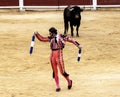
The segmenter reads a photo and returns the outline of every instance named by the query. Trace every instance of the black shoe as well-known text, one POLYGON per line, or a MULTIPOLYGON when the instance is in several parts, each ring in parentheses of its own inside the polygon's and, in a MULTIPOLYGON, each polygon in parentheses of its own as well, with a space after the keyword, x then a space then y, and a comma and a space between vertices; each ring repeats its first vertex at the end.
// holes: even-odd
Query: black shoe
POLYGON ((58 92, 62 89, 58 88, 57 87, 56 92, 58 92))
POLYGON ((69 81, 71 81, 71 85, 68 86, 69 91, 72 87, 72 80, 69 81))

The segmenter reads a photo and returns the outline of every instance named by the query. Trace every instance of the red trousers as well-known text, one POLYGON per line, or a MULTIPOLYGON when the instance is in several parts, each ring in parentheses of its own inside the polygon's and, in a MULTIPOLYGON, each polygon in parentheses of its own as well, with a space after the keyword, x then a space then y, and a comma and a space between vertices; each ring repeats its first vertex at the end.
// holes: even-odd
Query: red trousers
POLYGON ((71 83, 70 78, 69 80, 69 75, 67 74, 65 70, 64 65, 63 57, 62 50, 54 50, 56 51, 52 51, 50 59, 52 68, 53 70, 53 78, 55 79, 56 87, 59 88, 60 88, 59 81, 58 72, 58 68, 60 72, 63 76, 64 76, 68 83, 69 86, 71 83))
POLYGON ((59 69, 61 74, 63 74, 65 72, 64 65, 63 57, 62 50, 54 50, 56 51, 52 51, 50 58, 52 68, 55 75, 56 77, 58 74, 58 67, 59 69))

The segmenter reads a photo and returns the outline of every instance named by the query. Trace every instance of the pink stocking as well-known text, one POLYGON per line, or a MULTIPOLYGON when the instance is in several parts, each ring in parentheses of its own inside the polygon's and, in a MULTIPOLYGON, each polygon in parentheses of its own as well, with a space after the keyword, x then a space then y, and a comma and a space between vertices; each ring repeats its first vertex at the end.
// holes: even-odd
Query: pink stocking
POLYGON ((71 80, 70 82, 69 76, 65 77, 66 81, 67 79, 68 85, 71 85, 71 80))
POLYGON ((59 83, 59 78, 60 77, 56 76, 55 76, 54 80, 55 78, 56 87, 59 88, 60 88, 59 83))

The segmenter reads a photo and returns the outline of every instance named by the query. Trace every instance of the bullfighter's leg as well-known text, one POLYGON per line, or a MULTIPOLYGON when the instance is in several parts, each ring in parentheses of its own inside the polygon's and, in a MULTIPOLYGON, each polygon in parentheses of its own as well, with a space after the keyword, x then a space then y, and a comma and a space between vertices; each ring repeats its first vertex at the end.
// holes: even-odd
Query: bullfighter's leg
POLYGON ((59 79, 58 74, 57 64, 53 55, 54 54, 51 54, 50 61, 51 61, 51 65, 53 70, 53 77, 55 81, 56 87, 56 92, 60 91, 59 79))
POLYGON ((69 75, 70 74, 67 74, 65 70, 63 58, 62 51, 59 52, 58 65, 60 72, 67 81, 68 83, 68 89, 71 89, 72 85, 72 80, 70 80, 69 75))

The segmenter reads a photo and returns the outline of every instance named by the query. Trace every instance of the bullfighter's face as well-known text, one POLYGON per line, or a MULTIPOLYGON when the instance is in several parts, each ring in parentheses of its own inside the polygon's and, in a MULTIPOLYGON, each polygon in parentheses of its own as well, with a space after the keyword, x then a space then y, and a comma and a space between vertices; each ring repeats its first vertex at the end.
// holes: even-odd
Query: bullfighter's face
POLYGON ((54 38, 56 34, 55 34, 51 32, 49 32, 51 38, 54 38))

